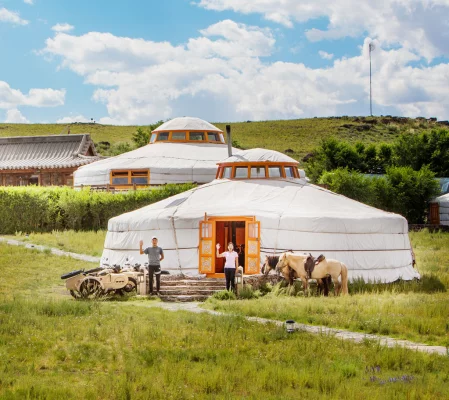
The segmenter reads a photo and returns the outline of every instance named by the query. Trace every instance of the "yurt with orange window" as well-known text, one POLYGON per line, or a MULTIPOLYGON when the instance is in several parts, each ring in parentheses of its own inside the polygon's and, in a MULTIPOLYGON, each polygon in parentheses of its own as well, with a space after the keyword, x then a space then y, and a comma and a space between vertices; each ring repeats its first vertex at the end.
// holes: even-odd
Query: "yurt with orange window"
POLYGON ((143 239, 144 245, 150 245, 151 236, 157 236, 165 254, 163 269, 169 270, 172 274, 181 273, 188 275, 204 274, 210 277, 223 277, 223 258, 215 258, 215 247, 218 242, 223 250, 228 242, 232 241, 240 251, 239 263, 244 267, 245 274, 259 274, 264 256, 276 254, 289 250, 311 253, 316 256, 320 254, 343 261, 348 267, 350 279, 361 278, 371 281, 391 282, 400 279, 409 280, 420 277, 412 265, 412 255, 407 222, 402 216, 382 211, 313 185, 300 176, 297 161, 279 152, 262 149, 253 149, 239 152, 219 163, 216 179, 209 183, 132 212, 113 218, 109 222, 103 255, 113 263, 123 263, 127 256, 145 263, 146 257, 139 254, 139 241, 143 239))
POLYGON ((127 189, 172 183, 184 183, 189 182, 206 183, 215 179, 217 163, 229 156, 228 149, 222 131, 213 125, 199 118, 184 117, 173 119, 164 123, 152 132, 149 144, 133 151, 93 163, 86 167, 79 168, 74 174, 74 187, 86 186, 101 187, 106 186, 119 189, 127 189))

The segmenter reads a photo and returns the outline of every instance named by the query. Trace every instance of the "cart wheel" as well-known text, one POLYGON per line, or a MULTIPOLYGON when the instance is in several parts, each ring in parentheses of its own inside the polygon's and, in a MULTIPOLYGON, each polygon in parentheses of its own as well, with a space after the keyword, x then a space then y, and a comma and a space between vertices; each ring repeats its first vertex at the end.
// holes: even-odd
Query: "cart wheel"
POLYGON ((123 289, 126 293, 130 293, 134 291, 137 292, 137 283, 133 278, 129 278, 128 282, 123 289))
POLYGON ((103 291, 99 282, 93 279, 86 279, 81 283, 80 288, 80 293, 82 298, 87 299, 95 299, 101 296, 103 291))
POLYGON ((78 300, 78 299, 82 298, 81 293, 75 290, 70 290, 70 293, 73 298, 78 300))

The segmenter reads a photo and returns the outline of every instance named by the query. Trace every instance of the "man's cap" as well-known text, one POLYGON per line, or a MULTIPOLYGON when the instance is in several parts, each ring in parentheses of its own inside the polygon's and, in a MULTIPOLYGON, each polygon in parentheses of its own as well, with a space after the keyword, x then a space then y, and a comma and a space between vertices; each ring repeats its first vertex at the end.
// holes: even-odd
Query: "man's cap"
POLYGON ((152 240, 157 239, 157 238, 158 237, 154 236, 153 235, 152 240))

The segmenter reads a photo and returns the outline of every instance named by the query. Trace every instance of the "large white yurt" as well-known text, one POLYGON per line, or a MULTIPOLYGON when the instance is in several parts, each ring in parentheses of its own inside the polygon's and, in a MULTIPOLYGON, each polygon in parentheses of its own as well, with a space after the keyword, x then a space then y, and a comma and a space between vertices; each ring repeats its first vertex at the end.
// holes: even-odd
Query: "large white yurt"
POLYGON ((175 183, 195 182, 202 183, 210 182, 216 177, 216 163, 228 157, 228 150, 222 131, 213 125, 199 118, 183 117, 173 119, 164 123, 152 132, 149 144, 136 150, 96 162, 80 168, 74 174, 74 186, 104 186, 108 185, 120 189, 175 183))
POLYGON ((164 249, 165 257, 162 267, 172 273, 203 274, 213 277, 220 277, 223 272, 223 259, 215 258, 215 245, 220 242, 222 251, 229 240, 235 243, 241 251, 245 274, 259 273, 264 256, 276 254, 289 250, 311 253, 316 256, 322 253, 327 257, 343 261, 348 267, 350 280, 359 277, 372 281, 392 282, 398 279, 410 280, 421 275, 412 267, 412 254, 406 219, 399 215, 382 211, 313 185, 300 178, 297 161, 281 153, 262 149, 254 149, 239 152, 220 163, 216 180, 146 207, 113 218, 109 221, 103 256, 115 263, 123 263, 127 255, 143 263, 147 257, 139 254, 139 241, 144 240, 144 246, 149 246, 153 235, 159 237, 159 245, 164 249))
POLYGON ((433 207, 435 209, 436 217, 432 222, 440 225, 444 225, 449 226, 449 193, 438 197, 432 202, 431 207, 431 215, 433 207))

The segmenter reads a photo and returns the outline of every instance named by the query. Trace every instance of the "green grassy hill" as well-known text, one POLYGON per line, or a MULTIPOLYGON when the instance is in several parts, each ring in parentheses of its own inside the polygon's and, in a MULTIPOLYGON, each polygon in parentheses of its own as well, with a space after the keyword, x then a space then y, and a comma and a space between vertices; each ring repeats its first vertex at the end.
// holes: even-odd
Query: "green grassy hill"
MULTIPOLYGON (((420 118, 412 119, 397 117, 333 117, 306 119, 231 123, 233 139, 240 146, 244 148, 262 147, 284 152, 297 159, 302 158, 316 147, 320 140, 329 136, 334 136, 350 142, 361 141, 365 143, 380 142, 390 142, 401 133, 417 133, 421 131, 441 127, 443 123, 420 118)), ((90 133, 96 143, 102 141, 114 144, 121 142, 131 142, 131 138, 138 126, 115 126, 85 123, 70 124, 71 133, 90 133)), ((59 134, 67 132, 67 124, 4 124, 0 125, 0 137, 13 136, 59 134)), ((226 123, 213 123, 224 131, 226 123)))

